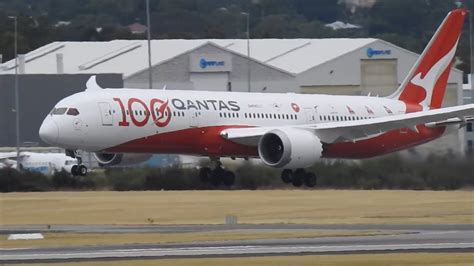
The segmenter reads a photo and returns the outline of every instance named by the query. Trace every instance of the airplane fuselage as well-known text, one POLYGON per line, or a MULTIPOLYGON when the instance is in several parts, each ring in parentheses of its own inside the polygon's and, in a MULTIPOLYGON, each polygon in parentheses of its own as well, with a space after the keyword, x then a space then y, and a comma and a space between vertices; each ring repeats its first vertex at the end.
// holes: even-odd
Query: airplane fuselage
MULTIPOLYGON (((363 96, 343 96, 296 94, 250 93, 164 90, 123 89, 105 89, 78 93, 60 101, 52 111, 68 107, 64 114, 49 114, 44 123, 51 123, 58 132, 57 137, 51 141, 65 148, 86 150, 92 152, 127 153, 169 153, 224 157, 258 157, 257 147, 239 144, 225 139, 220 135, 223 130, 229 128, 254 127, 281 127, 345 121, 354 121, 394 115, 421 110, 420 106, 410 106, 401 101, 384 98, 363 96), (70 107, 77 109, 78 113, 69 114, 70 107)), ((362 139, 323 144, 323 157, 334 158, 367 158, 415 146, 441 136, 445 128, 428 128, 420 124, 416 130, 402 129, 369 136, 362 139)))

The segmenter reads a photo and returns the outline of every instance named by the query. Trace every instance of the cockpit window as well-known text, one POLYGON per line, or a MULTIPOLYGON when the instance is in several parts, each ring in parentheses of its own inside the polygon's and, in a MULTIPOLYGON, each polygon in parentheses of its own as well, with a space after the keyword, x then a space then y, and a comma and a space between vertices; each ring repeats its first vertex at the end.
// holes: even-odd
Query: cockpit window
POLYGON ((52 115, 62 115, 66 113, 67 108, 63 107, 59 108, 53 108, 53 110, 49 113, 52 115))
POLYGON ((75 116, 79 115, 79 111, 75 108, 69 108, 67 112, 67 115, 75 116))

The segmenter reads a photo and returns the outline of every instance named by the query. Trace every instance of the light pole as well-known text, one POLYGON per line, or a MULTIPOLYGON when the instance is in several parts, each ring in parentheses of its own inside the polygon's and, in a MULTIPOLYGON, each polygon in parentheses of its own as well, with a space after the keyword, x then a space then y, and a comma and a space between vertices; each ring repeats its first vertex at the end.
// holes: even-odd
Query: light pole
POLYGON ((474 64, 473 45, 473 38, 472 33, 473 35, 472 20, 472 14, 473 10, 469 10, 469 25, 470 47, 470 62, 471 86, 471 90, 473 98, 474 96, 474 64))
POLYGON ((147 26, 147 34, 148 54, 148 71, 149 77, 148 75, 149 81, 149 89, 152 89, 152 82, 153 84, 152 76, 152 72, 151 53, 151 32, 150 13, 150 5, 149 0, 146 0, 146 6, 147 26))
POLYGON ((18 20, 17 16, 9 16, 9 18, 14 20, 14 46, 15 68, 14 86, 15 92, 15 122, 16 144, 16 154, 17 162, 16 169, 19 170, 20 166, 19 160, 20 154, 20 115, 19 94, 18 71, 18 20))
POLYGON ((246 21, 247 48, 247 69, 248 73, 247 74, 248 92, 251 92, 251 69, 250 50, 250 13, 248 12, 242 12, 241 14, 246 16, 247 20, 246 21))

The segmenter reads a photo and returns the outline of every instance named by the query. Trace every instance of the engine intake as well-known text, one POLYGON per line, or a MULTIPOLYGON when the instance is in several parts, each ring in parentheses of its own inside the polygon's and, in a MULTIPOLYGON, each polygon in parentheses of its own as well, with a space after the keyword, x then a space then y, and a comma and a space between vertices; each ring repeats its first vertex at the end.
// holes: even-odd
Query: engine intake
POLYGON ((148 154, 128 154, 108 153, 94 153, 94 156, 99 163, 100 166, 111 166, 120 165, 125 166, 137 164, 147 161, 152 155, 148 154))
POLYGON ((285 128, 272 130, 263 135, 259 142, 258 149, 259 155, 263 162, 270 167, 295 169, 296 168, 304 168, 312 165, 320 159, 323 148, 320 139, 314 134, 308 130, 291 128, 285 128))

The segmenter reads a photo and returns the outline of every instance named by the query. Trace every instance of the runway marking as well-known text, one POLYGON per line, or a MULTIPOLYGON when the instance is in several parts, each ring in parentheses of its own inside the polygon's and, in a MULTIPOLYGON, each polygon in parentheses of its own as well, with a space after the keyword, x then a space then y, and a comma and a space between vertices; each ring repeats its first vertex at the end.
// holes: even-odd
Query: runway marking
POLYGON ((400 244, 378 245, 354 245, 336 246, 332 245, 318 246, 300 245, 302 246, 243 246, 211 247, 158 248, 142 249, 121 249, 87 252, 82 251, 65 253, 41 253, 9 255, 4 255, 0 256, 0 261, 16 260, 18 261, 25 260, 68 259, 86 259, 109 258, 140 257, 189 256, 203 256, 224 255, 267 254, 290 253, 302 253, 311 252, 318 253, 326 252, 369 251, 385 251, 420 249, 441 249, 464 248, 474 248, 474 243, 468 243, 461 242, 457 243, 437 243, 415 244, 400 244))

